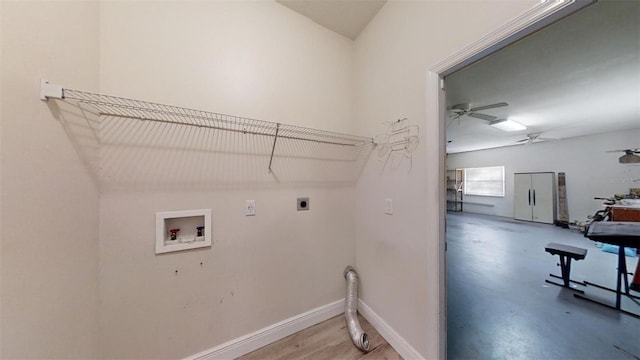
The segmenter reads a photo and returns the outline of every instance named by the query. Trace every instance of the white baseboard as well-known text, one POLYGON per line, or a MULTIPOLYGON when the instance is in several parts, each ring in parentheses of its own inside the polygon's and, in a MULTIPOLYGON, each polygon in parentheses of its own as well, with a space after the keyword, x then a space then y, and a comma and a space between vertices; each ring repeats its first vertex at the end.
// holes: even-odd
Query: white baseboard
POLYGON ((232 340, 194 355, 185 358, 185 360, 204 360, 233 359, 251 352, 309 327, 336 316, 344 312, 345 299, 339 300, 292 317, 254 332, 232 340))
POLYGON ((402 357, 403 359, 418 360, 424 360, 424 357, 419 353, 410 345, 369 307, 359 298, 358 307, 358 311, 378 332, 402 357))

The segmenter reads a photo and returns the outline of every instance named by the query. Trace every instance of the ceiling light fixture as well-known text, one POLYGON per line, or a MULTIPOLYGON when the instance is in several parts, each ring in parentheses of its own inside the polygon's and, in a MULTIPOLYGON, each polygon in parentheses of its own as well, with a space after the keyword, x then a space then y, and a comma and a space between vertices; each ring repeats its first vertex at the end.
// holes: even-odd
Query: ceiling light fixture
POLYGON ((516 131, 525 130, 526 126, 523 125, 512 120, 506 119, 497 119, 499 120, 492 121, 489 125, 498 129, 509 132, 516 131))

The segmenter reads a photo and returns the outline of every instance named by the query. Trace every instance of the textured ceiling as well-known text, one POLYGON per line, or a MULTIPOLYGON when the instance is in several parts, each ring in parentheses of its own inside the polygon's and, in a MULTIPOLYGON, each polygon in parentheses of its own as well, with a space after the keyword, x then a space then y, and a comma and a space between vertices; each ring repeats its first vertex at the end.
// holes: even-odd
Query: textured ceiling
POLYGON ((527 139, 527 134, 541 133, 540 138, 559 139, 636 128, 640 128, 640 1, 603 1, 594 4, 499 51, 445 78, 447 106, 470 102, 472 107, 507 101, 509 106, 479 112, 501 118, 511 118, 527 126, 526 130, 510 133, 489 126, 488 121, 465 116, 456 120, 449 117, 447 121, 447 152, 452 153, 519 144, 518 140, 527 139))
POLYGON ((309 18, 315 22, 350 39, 355 39, 382 7, 387 0, 277 0, 277 2, 309 18))

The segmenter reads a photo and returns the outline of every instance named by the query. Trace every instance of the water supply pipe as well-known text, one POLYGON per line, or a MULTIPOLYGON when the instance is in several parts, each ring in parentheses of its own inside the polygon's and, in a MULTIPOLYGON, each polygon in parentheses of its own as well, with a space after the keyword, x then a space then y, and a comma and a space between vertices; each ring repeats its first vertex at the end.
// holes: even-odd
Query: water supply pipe
POLYGON ((345 303, 345 315, 348 332, 355 346, 363 352, 368 352, 370 349, 370 345, 367 334, 362 329, 359 323, 357 316, 358 288, 358 276, 355 270, 352 266, 347 266, 344 271, 344 276, 347 282, 347 287, 345 303))

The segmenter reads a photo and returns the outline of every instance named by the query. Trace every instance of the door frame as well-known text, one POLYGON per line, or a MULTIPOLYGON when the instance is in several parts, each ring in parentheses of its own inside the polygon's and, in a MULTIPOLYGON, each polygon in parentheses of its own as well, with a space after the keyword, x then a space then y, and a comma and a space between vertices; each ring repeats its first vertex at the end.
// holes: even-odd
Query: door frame
POLYGON ((438 131, 428 136, 427 143, 433 144, 437 149, 430 147, 427 157, 427 168, 432 170, 435 165, 438 171, 433 171, 431 176, 437 176, 433 183, 440 184, 438 192, 439 198, 438 224, 435 234, 429 233, 438 237, 438 259, 439 273, 438 296, 439 300, 438 333, 439 359, 446 359, 447 344, 446 309, 447 300, 446 295, 446 236, 445 231, 446 199, 446 113, 444 83, 444 77, 529 35, 595 2, 597 0, 543 0, 528 11, 475 42, 452 54, 429 68, 426 75, 426 103, 427 123, 437 124, 438 131))

